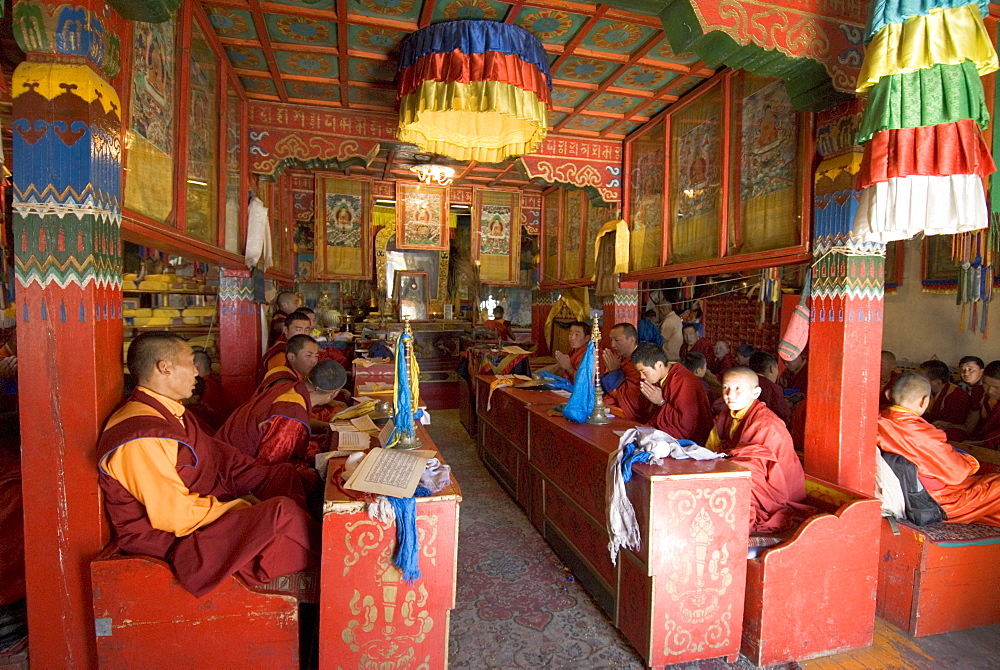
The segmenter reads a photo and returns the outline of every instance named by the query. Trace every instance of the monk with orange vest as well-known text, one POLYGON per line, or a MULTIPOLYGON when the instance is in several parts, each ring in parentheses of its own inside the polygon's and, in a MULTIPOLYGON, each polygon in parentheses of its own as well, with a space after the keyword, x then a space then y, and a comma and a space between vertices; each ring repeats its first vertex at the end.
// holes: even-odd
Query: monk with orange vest
POLYGON ((585 322, 575 321, 569 325, 569 343, 572 350, 567 354, 557 350, 554 355, 561 370, 559 374, 573 383, 575 379, 576 372, 584 357, 591 334, 591 326, 585 322))
POLYGON ((285 364, 284 354, 288 341, 297 334, 310 334, 312 329, 311 321, 308 315, 302 312, 295 312, 285 317, 285 324, 278 339, 263 355, 258 373, 258 379, 263 379, 269 369, 285 364))

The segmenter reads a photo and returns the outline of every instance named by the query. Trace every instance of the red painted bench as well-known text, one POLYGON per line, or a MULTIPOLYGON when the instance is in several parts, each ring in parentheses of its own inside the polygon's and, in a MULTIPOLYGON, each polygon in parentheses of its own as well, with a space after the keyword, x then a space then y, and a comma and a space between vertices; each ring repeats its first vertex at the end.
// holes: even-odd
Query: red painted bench
POLYGON ((299 668, 299 638, 298 600, 294 596, 259 592, 249 588, 240 577, 232 577, 201 598, 196 598, 182 588, 165 562, 145 556, 124 556, 111 543, 91 564, 94 612, 99 666, 103 669, 160 668, 175 670, 180 667, 211 668, 239 666, 261 668, 299 668))
POLYGON ((955 631, 1000 623, 1000 528, 976 524, 956 524, 940 523, 919 527, 903 522, 898 523, 898 536, 887 521, 882 523, 877 610, 879 616, 915 637, 955 631))
POLYGON ((881 506, 879 501, 807 476, 807 502, 822 512, 809 518, 792 534, 790 539, 764 551, 756 558, 748 561, 741 653, 760 666, 787 663, 870 645, 873 638, 875 615, 875 595, 878 571, 878 543, 881 506))

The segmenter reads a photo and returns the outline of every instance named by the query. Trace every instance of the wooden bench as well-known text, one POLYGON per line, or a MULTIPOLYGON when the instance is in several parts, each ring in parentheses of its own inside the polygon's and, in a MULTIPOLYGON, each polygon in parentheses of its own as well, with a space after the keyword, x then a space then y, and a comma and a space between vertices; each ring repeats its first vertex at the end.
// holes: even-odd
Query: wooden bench
POLYGON ((103 669, 156 668, 175 670, 180 667, 213 668, 240 666, 262 668, 299 668, 299 634, 298 601, 294 596, 258 592, 252 589, 239 577, 228 578, 204 597, 198 599, 183 589, 165 562, 147 556, 125 556, 111 543, 91 564, 95 624, 99 667, 103 669))
POLYGON ((959 524, 939 523, 918 527, 905 522, 898 522, 898 535, 887 521, 882 521, 877 609, 878 615, 915 637, 955 631, 1000 623, 1000 528, 976 524, 959 524))
POLYGON ((881 505, 879 501, 810 477, 807 481, 807 503, 821 510, 795 530, 790 539, 761 553, 757 558, 748 560, 741 653, 760 666, 787 663, 871 645, 873 637, 875 617, 874 599, 878 573, 878 545, 881 505))

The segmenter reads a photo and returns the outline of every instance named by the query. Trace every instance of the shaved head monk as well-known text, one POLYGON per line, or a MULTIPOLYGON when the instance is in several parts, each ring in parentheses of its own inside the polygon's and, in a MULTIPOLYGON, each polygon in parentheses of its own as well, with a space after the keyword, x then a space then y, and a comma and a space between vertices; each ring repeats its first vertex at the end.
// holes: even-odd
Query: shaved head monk
POLYGON ((711 371, 719 378, 729 369, 736 366, 738 363, 736 356, 732 353, 729 342, 724 340, 719 340, 714 344, 713 351, 715 360, 715 364, 711 371))
POLYGON ((642 377, 630 359, 638 344, 638 332, 632 324, 625 322, 614 325, 609 332, 612 348, 603 350, 602 358, 606 372, 601 377, 601 383, 605 393, 604 400, 609 406, 618 407, 625 418, 641 423, 648 421, 653 408, 640 389, 642 377))
POLYGON ((700 379, 708 395, 713 413, 717 411, 714 404, 721 401, 722 387, 721 383, 718 379, 708 368, 707 360, 702 354, 695 352, 690 352, 684 356, 680 363, 700 379))
POLYGON ((784 396, 784 390, 776 382, 779 376, 777 359, 772 354, 762 351, 756 351, 750 358, 750 367, 758 376, 760 391, 758 398, 763 403, 789 426, 791 425, 792 411, 784 396))
POLYGON ((896 382, 892 391, 894 404, 882 412, 878 421, 877 444, 882 451, 897 454, 911 462, 916 468, 920 481, 931 496, 942 508, 950 523, 979 523, 1000 527, 1000 474, 976 474, 980 465, 973 456, 957 450, 950 445, 944 432, 921 418, 931 403, 932 389, 929 381, 919 374, 905 373, 896 382))
POLYGON ((723 377, 723 399, 728 409, 717 417, 707 444, 709 449, 727 454, 732 461, 750 470, 752 479, 751 492, 751 532, 770 533, 782 531, 791 526, 795 512, 806 512, 809 508, 801 504, 806 498, 804 471, 793 448, 792 439, 784 422, 759 400, 760 390, 758 374, 749 368, 739 366, 729 370, 723 377))
POLYGON ((276 296, 274 304, 275 310, 272 317, 269 332, 269 345, 277 341, 280 337, 285 324, 285 317, 295 312, 302 304, 301 298, 295 293, 288 291, 282 291, 276 296))
POLYGON ((916 371, 929 380, 932 391, 930 404, 923 416, 925 420, 948 433, 949 439, 960 440, 966 438, 965 425, 969 417, 970 407, 970 399, 968 394, 951 382, 951 373, 947 364, 942 361, 934 359, 923 362, 916 371))
POLYGON ((680 348, 679 353, 679 359, 683 359, 686 354, 693 352, 704 354, 710 371, 715 368, 715 358, 714 349, 710 341, 706 338, 699 336, 696 324, 685 324, 682 328, 682 335, 683 343, 680 348))
POLYGON ((557 350, 554 355, 561 370, 560 374, 571 382, 575 380, 576 372, 586 352, 587 344, 591 336, 591 326, 585 322, 575 321, 569 325, 569 343, 572 350, 567 354, 557 350))
POLYGON ((704 445, 713 422, 707 392, 699 379, 679 362, 668 362, 666 352, 650 343, 641 343, 632 354, 632 361, 643 378, 640 384, 640 390, 653 406, 649 425, 670 435, 676 439, 686 439, 704 445))
POLYGON ((1000 359, 986 365, 981 380, 984 391, 979 409, 979 415, 978 422, 971 435, 970 441, 995 449, 1000 448, 1000 359))
POLYGON ((192 395, 196 374, 191 347, 174 333, 149 331, 136 337, 129 346, 127 365, 137 385, 126 403, 108 421, 98 444, 100 481, 106 510, 118 543, 123 553, 147 555, 170 563, 181 585, 197 597, 205 595, 229 575, 236 574, 255 586, 313 565, 318 559, 312 548, 318 529, 303 508, 305 501, 301 480, 291 465, 261 466, 228 444, 204 434, 197 421, 188 419, 181 401, 192 395), (251 495, 264 502, 253 504, 243 497, 251 495))
POLYGON ((303 312, 294 312, 284 318, 284 325, 280 337, 263 355, 258 376, 261 380, 269 370, 285 364, 284 355, 288 341, 296 335, 308 335, 312 332, 311 318, 303 312))
POLYGON ((340 364, 332 361, 323 361, 312 366, 304 381, 283 381, 272 385, 235 410, 218 432, 216 437, 232 445, 257 462, 267 464, 293 462, 301 469, 308 466, 306 460, 310 433, 310 414, 313 406, 328 403, 346 383, 346 372, 340 364))
POLYGON ((309 335, 300 334, 292 336, 287 342, 284 353, 284 364, 270 368, 266 373, 258 388, 257 393, 281 381, 288 381, 295 382, 304 380, 312 369, 319 361, 319 346, 315 339, 309 335))
POLYGON ((879 405, 881 410, 892 404, 891 395, 892 388, 898 378, 900 373, 896 368, 897 363, 895 355, 890 351, 884 350, 881 353, 880 370, 880 382, 879 405))

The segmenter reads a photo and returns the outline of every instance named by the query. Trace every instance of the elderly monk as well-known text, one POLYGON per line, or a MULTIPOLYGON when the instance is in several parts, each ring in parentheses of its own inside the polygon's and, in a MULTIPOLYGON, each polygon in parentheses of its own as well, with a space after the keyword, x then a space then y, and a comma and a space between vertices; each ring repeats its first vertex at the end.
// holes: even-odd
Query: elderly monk
POLYGON ((585 322, 575 321, 569 325, 569 343, 571 348, 569 355, 557 350, 554 355, 560 370, 559 374, 572 382, 575 380, 576 371, 581 363, 586 352, 587 344, 591 336, 591 326, 585 322))
POLYGON ((660 326, 660 332, 663 342, 661 346, 670 361, 680 361, 680 349, 683 343, 683 333, 682 335, 683 322, 680 317, 674 311, 671 303, 665 302, 659 304, 657 308, 662 315, 660 326))
POLYGON ((945 431, 951 440, 961 440, 968 436, 965 426, 969 418, 970 408, 970 399, 968 394, 951 382, 951 373, 947 364, 939 360, 934 359, 923 362, 916 371, 929 380, 932 390, 932 396, 929 406, 923 416, 926 421, 945 431))
POLYGON ((218 432, 217 437, 235 447, 259 463, 267 464, 293 462, 300 466, 305 464, 311 430, 310 417, 312 406, 327 403, 337 395, 346 382, 346 372, 340 364, 333 361, 322 361, 313 366, 304 381, 277 383, 257 394, 250 400, 235 410, 218 432))
POLYGON ((516 340, 511 329, 511 322, 503 317, 505 313, 503 307, 498 306, 493 309, 493 319, 482 322, 483 327, 496 333, 499 341, 511 341, 516 340))
POLYGON ((285 323, 280 337, 263 355, 258 373, 258 379, 262 379, 271 368, 286 364, 284 356, 288 340, 297 335, 301 334, 310 335, 312 328, 309 316, 302 312, 294 312, 285 318, 285 323))
POLYGON ((601 383, 605 393, 604 401, 607 405, 619 408, 624 418, 641 423, 648 421, 653 408, 640 389, 642 377, 630 359, 638 344, 638 336, 636 328, 631 323, 623 322, 612 327, 609 332, 612 348, 603 350, 602 357, 606 372, 601 376, 601 383))
POLYGON ((891 390, 895 404, 883 411, 878 421, 877 444, 882 451, 898 454, 909 461, 916 467, 919 480, 931 496, 941 506, 950 523, 979 523, 1000 527, 1000 474, 976 474, 980 465, 973 456, 955 449, 948 443, 945 433, 922 418, 932 400, 932 388, 927 379, 918 373, 904 373, 891 390))
POLYGON ((188 420, 181 401, 191 395, 197 373, 190 346, 174 333, 146 331, 132 340, 127 357, 128 369, 138 384, 126 403, 108 421, 98 444, 100 480, 106 510, 120 549, 126 553, 148 555, 170 563, 181 585, 199 598, 235 572, 253 586, 269 582, 277 577, 309 567, 318 562, 313 547, 318 545, 318 529, 303 508, 305 501, 301 480, 291 465, 261 466, 235 448, 204 433, 196 421, 188 420), (264 502, 250 503, 250 496, 264 502))
POLYGON ((713 347, 709 340, 703 337, 699 337, 696 324, 685 324, 682 328, 682 333, 683 343, 680 348, 679 353, 679 359, 683 359, 686 354, 693 352, 700 353, 705 356, 710 371, 715 367, 715 357, 713 347))
POLYGON ((255 395, 279 382, 296 382, 304 380, 309 373, 319 360, 319 345, 310 335, 300 334, 294 336, 288 340, 284 354, 284 364, 270 368, 259 385, 255 395))
POLYGON ((717 417, 706 447, 715 451, 725 453, 736 463, 751 471, 751 532, 770 533, 786 530, 793 523, 793 514, 806 512, 809 508, 801 504, 806 498, 804 471, 793 448, 792 439, 783 421, 757 399, 760 394, 759 377, 752 369, 738 366, 729 370, 723 377, 723 397, 728 411, 723 412, 717 417))
POLYGON ((787 427, 791 427, 792 410, 784 396, 784 391, 776 382, 779 373, 777 360, 772 354, 762 351, 757 351, 750 358, 750 368, 759 376, 758 383, 760 390, 758 399, 763 403, 783 421, 787 427))
POLYGON ((891 391, 894 384, 899 377, 900 373, 896 368, 897 361, 893 352, 886 350, 881 351, 879 407, 883 409, 892 404, 891 395, 891 391))
POLYGON ((716 412, 716 403, 721 402, 722 386, 718 379, 708 368, 707 361, 702 353, 692 352, 685 355, 680 362, 700 380, 708 395, 713 414, 716 412))
POLYGON ((729 369, 736 366, 738 364, 736 356, 732 352, 729 342, 723 340, 719 340, 714 344, 713 349, 715 364, 711 371, 719 378, 729 369))
POLYGON ((272 317, 269 330, 269 346, 273 344, 281 337, 282 331, 285 325, 285 318, 296 311, 302 304, 301 298, 295 293, 288 291, 282 291, 277 296, 274 304, 275 310, 272 317))
POLYGON ((668 361, 664 351, 649 343, 641 343, 632 354, 632 361, 643 378, 640 384, 640 390, 653 406, 649 425, 670 435, 676 439, 686 439, 704 445, 712 424, 712 417, 708 396, 699 379, 680 363, 668 361))

